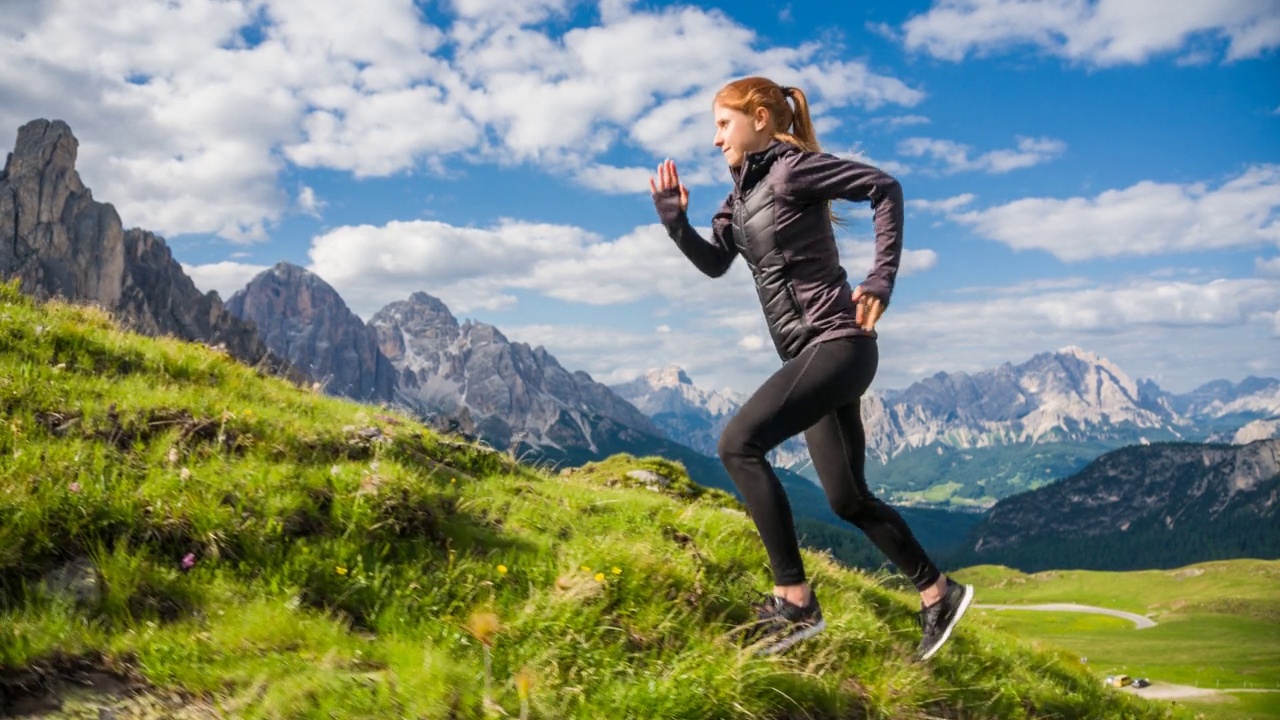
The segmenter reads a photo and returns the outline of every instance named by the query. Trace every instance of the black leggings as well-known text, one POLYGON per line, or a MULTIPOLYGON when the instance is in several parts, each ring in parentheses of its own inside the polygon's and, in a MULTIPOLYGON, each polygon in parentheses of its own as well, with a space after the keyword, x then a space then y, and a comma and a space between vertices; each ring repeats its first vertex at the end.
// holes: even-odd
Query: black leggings
POLYGON ((785 364, 759 388, 730 421, 721 435, 718 448, 721 460, 740 491, 767 550, 776 585, 796 585, 806 581, 790 506, 780 481, 764 456, 785 440, 803 431, 814 466, 834 513, 861 529, 883 554, 921 590, 935 583, 941 576, 898 512, 869 493, 864 472, 865 438, 860 413, 860 399, 872 381, 878 365, 878 349, 874 337, 847 337, 813 345, 785 364))

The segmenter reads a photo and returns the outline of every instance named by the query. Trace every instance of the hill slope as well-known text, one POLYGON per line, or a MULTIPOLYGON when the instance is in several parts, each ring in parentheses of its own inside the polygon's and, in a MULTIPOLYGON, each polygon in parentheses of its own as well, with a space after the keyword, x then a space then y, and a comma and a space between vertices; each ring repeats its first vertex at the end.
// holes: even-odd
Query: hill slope
MULTIPOLYGON (((933 663, 908 661, 916 637, 911 599, 812 553, 807 558, 831 628, 786 658, 756 658, 737 650, 730 631, 747 617, 749 591, 768 586, 764 556, 750 524, 727 495, 693 485, 672 462, 621 457, 555 477, 368 406, 313 394, 278 379, 264 378, 221 353, 171 340, 149 340, 120 332, 100 313, 60 305, 38 306, 11 286, 0 286, 0 605, 0 714, 52 700, 37 696, 68 673, 105 678, 168 707, 167 715, 200 712, 200 717, 482 717, 499 709, 541 718, 884 718, 1165 717, 1157 707, 1111 693, 1077 666, 1038 652, 978 623, 967 625, 933 663), (627 471, 643 468, 659 477, 631 478, 627 471)), ((111 714, 131 718, 120 701, 111 714)))

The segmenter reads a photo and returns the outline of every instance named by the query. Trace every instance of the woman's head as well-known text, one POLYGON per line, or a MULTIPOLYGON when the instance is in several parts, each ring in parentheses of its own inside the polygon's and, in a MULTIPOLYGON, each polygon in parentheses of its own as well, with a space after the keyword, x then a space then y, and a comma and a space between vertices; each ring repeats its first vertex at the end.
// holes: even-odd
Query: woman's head
POLYGON ((812 125, 806 96, 799 88, 783 87, 763 77, 748 77, 726 84, 715 96, 713 109, 716 125, 715 145, 721 149, 730 167, 739 166, 747 154, 763 150, 774 139, 786 141, 810 151, 817 151, 819 147, 812 125), (794 106, 788 100, 794 100, 794 106))

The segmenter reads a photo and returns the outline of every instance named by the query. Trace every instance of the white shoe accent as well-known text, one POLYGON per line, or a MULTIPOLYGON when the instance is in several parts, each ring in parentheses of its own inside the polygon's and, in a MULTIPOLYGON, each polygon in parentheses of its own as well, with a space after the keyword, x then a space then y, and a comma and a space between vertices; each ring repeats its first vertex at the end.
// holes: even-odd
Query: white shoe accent
POLYGON ((761 655, 768 655, 783 652, 799 642, 814 636, 826 628, 825 619, 820 619, 818 622, 795 633, 790 635, 776 643, 768 645, 759 650, 754 654, 761 655))

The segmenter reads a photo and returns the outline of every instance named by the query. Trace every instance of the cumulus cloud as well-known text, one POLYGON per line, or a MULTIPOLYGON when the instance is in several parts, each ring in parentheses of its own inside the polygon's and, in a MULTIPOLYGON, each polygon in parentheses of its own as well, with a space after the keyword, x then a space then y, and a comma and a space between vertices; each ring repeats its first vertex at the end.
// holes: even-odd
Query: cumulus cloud
POLYGON ((931 120, 927 117, 919 115, 909 114, 909 115, 872 118, 866 122, 871 125, 878 125, 893 129, 910 126, 931 124, 931 120))
POLYGON ((1269 259, 1257 258, 1254 262, 1259 273, 1265 276, 1269 276, 1280 277, 1280 257, 1274 257, 1269 259))
POLYGON ((986 55, 1017 46, 1034 45, 1053 55, 1086 65, 1101 66, 1142 63, 1155 56, 1170 53, 1203 54, 1202 50, 1190 47, 1199 37, 1228 43, 1223 57, 1227 62, 1253 57, 1280 46, 1280 5, 1269 0, 1219 0, 1215 2, 1162 2, 1158 0, 937 0, 931 9, 908 20, 901 28, 901 41, 909 49, 956 62, 971 54, 986 55))
MULTIPOLYGON (((335 228, 315 238, 310 249, 311 269, 336 288, 356 313, 366 318, 386 304, 425 289, 461 311, 511 306, 522 292, 582 305, 620 305, 653 298, 679 309, 713 308, 754 319, 760 312, 746 264, 737 260, 724 279, 714 281, 701 274, 674 246, 660 225, 643 225, 616 238, 606 238, 578 227, 505 220, 486 228, 460 227, 436 221, 421 220, 335 228)), ((871 266, 875 244, 868 239, 841 238, 841 258, 853 284, 859 282, 871 266)), ((899 275, 903 277, 933 269, 939 261, 935 252, 927 249, 905 250, 899 275)))
POLYGON ((288 166, 335 169, 363 177, 438 168, 448 158, 495 163, 531 162, 594 189, 619 193, 639 172, 600 164, 600 155, 619 147, 692 161, 690 182, 711 177, 710 156, 710 95, 728 78, 762 68, 810 91, 819 123, 826 128, 837 122, 825 113, 839 107, 913 106, 924 94, 897 79, 874 72, 863 63, 831 59, 817 42, 794 47, 772 46, 722 12, 683 6, 652 10, 621 0, 602 2, 597 24, 565 29, 558 21, 570 8, 569 0, 453 0, 429 18, 414 0, 371 0, 356 4, 334 0, 98 0, 10 1, 0 22, 6 40, 0 43, 0 125, 14 127, 39 116, 64 118, 82 140, 80 169, 89 186, 108 187, 125 223, 167 234, 209 231, 243 243, 264 239, 294 201, 278 184, 288 166))
POLYGON ((914 137, 901 140, 896 148, 899 154, 909 157, 929 157, 939 163, 941 172, 952 173, 967 171, 980 171, 997 174, 1034 166, 1058 157, 1065 151, 1066 145, 1061 141, 1048 138, 1018 138, 1016 149, 993 150, 971 158, 972 147, 948 140, 914 137))
POLYGON ((300 187, 297 197, 296 203, 299 210, 305 214, 318 218, 321 216, 321 211, 327 206, 327 202, 318 198, 313 188, 304 185, 300 187))
POLYGON ((908 207, 929 212, 950 213, 968 205, 977 198, 973 193, 965 193, 954 197, 937 200, 918 199, 907 201, 908 207))
POLYGON ((1206 182, 1183 185, 1144 181, 1125 189, 1105 191, 1095 197, 1053 198, 1026 198, 991 208, 960 211, 959 206, 916 205, 925 209, 944 211, 951 220, 973 228, 976 233, 1019 250, 1044 250, 1067 262, 1103 257, 1144 256, 1167 253, 1266 245, 1280 246, 1280 165, 1259 165, 1213 188, 1206 182))

